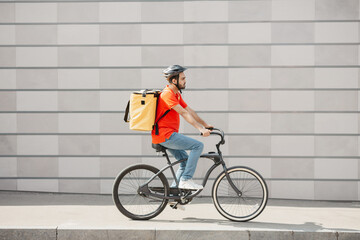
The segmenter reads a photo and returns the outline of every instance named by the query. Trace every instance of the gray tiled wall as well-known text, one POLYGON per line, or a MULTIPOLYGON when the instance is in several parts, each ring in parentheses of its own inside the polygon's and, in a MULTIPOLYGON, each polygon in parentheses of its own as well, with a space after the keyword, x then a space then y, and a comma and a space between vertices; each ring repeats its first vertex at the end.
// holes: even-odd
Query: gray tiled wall
MULTIPOLYGON (((266 178, 272 198, 347 200, 360 200, 360 72, 360 29, 359 0, 312 0, 164 1, 136 0, 116 2, 56 1, 0 1, 0 190, 94 193, 110 194, 114 177, 126 166, 137 163, 148 163, 160 168, 165 162, 156 156, 150 145, 150 134, 130 131, 122 119, 124 110, 131 91, 144 88, 162 88, 166 83, 160 71, 171 64, 187 65, 188 89, 182 94, 186 102, 206 120, 229 133, 223 150, 228 165, 244 165, 254 168, 266 178)), ((189 124, 181 122, 181 131, 205 142, 205 151, 212 151, 216 138, 202 139, 189 124)), ((200 160, 195 178, 200 179, 211 164, 209 160, 200 160)), ((203 193, 210 194, 209 186, 203 193)))

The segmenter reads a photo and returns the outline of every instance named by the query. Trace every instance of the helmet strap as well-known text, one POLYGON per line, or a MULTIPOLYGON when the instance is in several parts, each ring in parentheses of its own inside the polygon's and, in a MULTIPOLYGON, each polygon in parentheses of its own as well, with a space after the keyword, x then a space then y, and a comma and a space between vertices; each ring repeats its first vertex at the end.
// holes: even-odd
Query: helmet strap
POLYGON ((181 95, 182 93, 182 91, 179 86, 179 75, 177 75, 176 78, 176 83, 171 82, 173 83, 171 84, 174 84, 177 88, 181 95))
POLYGON ((177 78, 176 86, 178 89, 180 93, 181 95, 182 93, 182 91, 179 86, 179 78, 177 78))

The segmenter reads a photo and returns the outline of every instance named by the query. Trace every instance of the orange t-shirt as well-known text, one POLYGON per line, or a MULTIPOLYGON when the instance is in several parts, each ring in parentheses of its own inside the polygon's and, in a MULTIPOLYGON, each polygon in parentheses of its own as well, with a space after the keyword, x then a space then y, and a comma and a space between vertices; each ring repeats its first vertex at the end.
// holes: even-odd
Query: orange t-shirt
POLYGON ((171 109, 169 113, 158 122, 159 135, 155 135, 155 130, 152 130, 152 143, 156 144, 164 142, 167 138, 168 140, 173 133, 179 131, 180 120, 179 113, 172 109, 174 107, 179 104, 186 109, 187 105, 182 98, 180 93, 175 94, 167 85, 159 96, 157 108, 156 121, 168 110, 171 109))

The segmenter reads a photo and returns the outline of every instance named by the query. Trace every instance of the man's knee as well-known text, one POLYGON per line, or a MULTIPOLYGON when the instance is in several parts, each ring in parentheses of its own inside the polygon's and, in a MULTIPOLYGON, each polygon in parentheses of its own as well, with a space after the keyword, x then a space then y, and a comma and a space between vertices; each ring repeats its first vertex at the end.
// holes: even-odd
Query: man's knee
POLYGON ((196 144, 195 148, 198 149, 200 149, 202 151, 204 147, 204 144, 202 142, 198 141, 196 144))

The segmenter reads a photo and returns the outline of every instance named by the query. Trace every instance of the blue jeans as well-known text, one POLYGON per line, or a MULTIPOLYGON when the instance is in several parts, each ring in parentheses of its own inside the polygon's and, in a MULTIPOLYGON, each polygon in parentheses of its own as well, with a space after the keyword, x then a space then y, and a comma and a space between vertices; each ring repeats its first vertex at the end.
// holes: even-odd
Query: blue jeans
MULTIPOLYGON (((183 180, 187 180, 192 178, 195 172, 198 160, 203 150, 204 146, 202 142, 196 140, 178 133, 174 132, 169 139, 166 139, 166 141, 159 144, 169 149, 167 150, 174 156, 176 160, 180 160, 187 159, 186 161, 180 163, 180 166, 176 174, 176 178, 178 181, 183 180), (190 155, 188 155, 184 150, 191 150, 190 155)), ((174 182, 171 186, 174 187, 174 182)))

